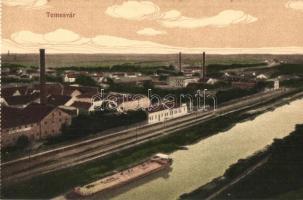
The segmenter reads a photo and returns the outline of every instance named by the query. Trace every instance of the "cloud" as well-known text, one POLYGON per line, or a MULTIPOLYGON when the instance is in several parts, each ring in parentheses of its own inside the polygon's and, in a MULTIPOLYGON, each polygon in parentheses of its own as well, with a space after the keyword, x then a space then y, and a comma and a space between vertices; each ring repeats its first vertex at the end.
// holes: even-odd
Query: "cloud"
POLYGON ((175 27, 182 28, 189 28, 208 27, 206 26, 215 27, 225 27, 234 24, 242 23, 243 24, 248 24, 256 21, 258 19, 241 11, 237 10, 225 10, 214 16, 201 18, 193 18, 182 16, 181 15, 178 11, 170 11, 166 13, 165 14, 163 18, 160 22, 162 25, 171 28, 175 27))
POLYGON ((301 0, 292 0, 288 1, 285 5, 286 7, 292 9, 300 11, 303 11, 303 1, 301 0))
POLYGON ((8 6, 23 7, 28 9, 32 8, 33 9, 42 9, 50 7, 48 5, 47 7, 48 0, 3 0, 3 4, 8 6))
POLYGON ((187 28, 212 27, 225 27, 234 24, 248 24, 257 21, 257 18, 244 12, 240 10, 225 10, 221 12, 216 15, 199 18, 195 18, 184 16, 177 10, 170 10, 166 12, 161 12, 159 7, 152 2, 146 1, 128 1, 118 4, 108 7, 105 13, 111 17, 127 19, 128 20, 155 20, 162 25, 169 28, 187 28))
POLYGON ((30 32, 31 31, 23 31, 17 32, 11 35, 10 39, 2 39, 2 53, 6 53, 9 51, 12 53, 38 53, 39 48, 45 48, 48 53, 146 53, 144 54, 153 53, 176 53, 180 51, 187 53, 201 53, 203 50, 210 54, 228 54, 251 53, 256 53, 263 54, 267 53, 276 54, 291 54, 298 53, 303 54, 303 47, 279 47, 257 48, 210 48, 200 47, 198 48, 182 47, 166 45, 150 41, 134 40, 126 38, 107 35, 97 35, 91 38, 82 37, 82 36, 69 30, 61 29, 54 30, 56 31, 43 34, 30 32))
POLYGON ((161 53, 166 52, 170 52, 175 48, 170 46, 157 43, 149 41, 135 40, 114 36, 106 35, 97 35, 94 37, 89 38, 83 37, 76 33, 72 31, 63 29, 57 29, 55 31, 43 34, 39 33, 35 33, 30 31, 22 31, 16 32, 11 35, 10 39, 3 39, 2 52, 7 52, 7 51, 20 53, 29 52, 34 53, 40 48, 44 48, 48 49, 48 52, 55 53, 95 53, 99 52, 108 53, 125 53, 138 52, 136 53, 145 52, 150 53, 156 50, 161 53))
POLYGON ((108 15, 112 17, 118 18, 122 18, 130 20, 136 20, 151 19, 155 19, 160 12, 160 8, 152 2, 148 1, 128 1, 124 2, 120 5, 114 5, 107 8, 105 12, 108 15))
POLYGON ((142 35, 151 36, 160 35, 167 34, 167 32, 165 31, 156 30, 152 28, 145 28, 140 30, 139 31, 138 29, 137 34, 142 35))
POLYGON ((56 29, 58 30, 44 34, 34 33, 30 31, 22 31, 16 32, 11 35, 11 40, 19 44, 29 45, 50 44, 82 44, 88 42, 89 40, 88 38, 84 38, 77 34, 71 31, 63 29, 56 29))

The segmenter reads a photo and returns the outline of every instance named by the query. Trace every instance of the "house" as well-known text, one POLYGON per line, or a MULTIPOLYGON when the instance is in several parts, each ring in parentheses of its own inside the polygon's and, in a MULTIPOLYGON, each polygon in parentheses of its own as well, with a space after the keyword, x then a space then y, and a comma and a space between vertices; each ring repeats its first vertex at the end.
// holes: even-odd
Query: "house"
POLYGON ((93 73, 91 76, 92 79, 99 83, 101 83, 102 82, 104 78, 104 74, 102 73, 93 73))
POLYGON ((188 109, 186 104, 184 104, 178 105, 165 103, 158 106, 150 107, 148 110, 148 124, 163 122, 164 122, 167 120, 168 120, 186 115, 188 113, 188 109))
POLYGON ((183 72, 186 73, 196 74, 199 73, 200 74, 202 70, 202 68, 200 67, 185 67, 184 69, 183 67, 183 72))
POLYGON ((3 106, 1 107, 2 111, 2 116, 1 125, 2 129, 1 136, 1 141, 2 147, 12 146, 16 143, 19 137, 23 135, 27 136, 30 141, 40 140, 55 136, 61 133, 62 127, 66 125, 70 125, 71 121, 71 116, 57 107, 33 103, 24 108, 18 108, 3 106))
POLYGON ((77 75, 74 73, 66 73, 64 77, 64 82, 70 83, 74 83, 76 81, 77 75))
POLYGON ((199 80, 199 78, 190 78, 182 76, 177 76, 173 77, 169 77, 168 84, 173 87, 181 87, 183 88, 188 86, 188 84, 193 83, 197 83, 199 80))
POLYGON ((218 79, 210 78, 209 78, 206 83, 210 85, 214 85, 214 84, 218 83, 219 80, 218 79))
POLYGON ((256 78, 259 80, 265 80, 269 78, 267 76, 263 74, 259 74, 256 78))
POLYGON ((128 76, 127 75, 126 73, 122 72, 116 72, 109 74, 109 77, 114 79, 118 79, 124 77, 128 76))
POLYGON ((143 85, 144 83, 153 80, 150 77, 146 76, 140 76, 136 77, 122 77, 118 79, 113 79, 114 83, 120 84, 137 85, 143 85))
POLYGON ((104 101, 104 102, 109 109, 114 109, 119 112, 125 112, 135 110, 144 109, 144 110, 148 108, 150 105, 150 101, 148 97, 143 95, 137 94, 128 94, 116 93, 112 92, 108 94, 104 101))
POLYGON ((131 78, 136 78, 138 75, 136 73, 132 72, 128 72, 126 75, 126 77, 131 78))

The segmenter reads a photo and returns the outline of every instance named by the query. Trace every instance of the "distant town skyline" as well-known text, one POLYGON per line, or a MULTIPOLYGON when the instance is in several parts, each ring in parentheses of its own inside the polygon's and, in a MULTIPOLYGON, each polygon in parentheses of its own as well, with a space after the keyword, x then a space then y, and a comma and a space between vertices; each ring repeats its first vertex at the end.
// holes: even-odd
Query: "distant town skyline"
POLYGON ((175 53, 179 51, 187 53, 198 53, 202 51, 221 54, 248 53, 303 54, 303 0, 261 0, 257 1, 251 0, 210 0, 190 0, 121 1, 75 0, 71 1, 63 0, 3 0, 2 13, 2 53, 38 53, 38 48, 46 48, 48 53, 175 53))

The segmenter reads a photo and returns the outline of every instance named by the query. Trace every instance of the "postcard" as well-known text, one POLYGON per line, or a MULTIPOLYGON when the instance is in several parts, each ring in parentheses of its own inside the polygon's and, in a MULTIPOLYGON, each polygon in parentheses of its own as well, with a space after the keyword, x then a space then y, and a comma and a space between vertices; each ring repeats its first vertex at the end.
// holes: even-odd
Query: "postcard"
POLYGON ((123 200, 260 199, 303 199, 303 155, 303 0, 93 0, 2 0, 1 5, 1 189, 1 199, 106 199, 123 200))

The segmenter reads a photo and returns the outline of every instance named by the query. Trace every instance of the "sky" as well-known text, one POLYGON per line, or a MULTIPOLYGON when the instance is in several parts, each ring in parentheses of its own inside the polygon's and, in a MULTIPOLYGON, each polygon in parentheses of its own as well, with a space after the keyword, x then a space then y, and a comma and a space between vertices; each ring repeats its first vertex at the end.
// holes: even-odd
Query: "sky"
POLYGON ((222 54, 247 53, 303 54, 303 0, 156 0, 150 1, 98 0, 2 0, 2 53, 37 53, 39 48, 46 48, 47 53, 175 53, 181 51, 187 53, 199 53, 203 51, 222 54), (49 17, 55 13, 68 14, 72 13, 72 17, 49 17))

